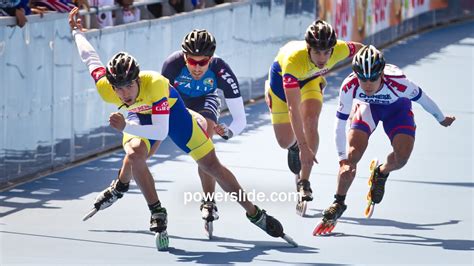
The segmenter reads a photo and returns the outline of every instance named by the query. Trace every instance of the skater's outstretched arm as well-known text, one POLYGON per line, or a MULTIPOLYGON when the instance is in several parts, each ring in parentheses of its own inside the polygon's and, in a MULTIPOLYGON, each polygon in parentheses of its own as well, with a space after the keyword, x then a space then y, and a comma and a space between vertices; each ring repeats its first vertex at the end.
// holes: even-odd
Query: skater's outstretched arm
POLYGON ((416 102, 420 104, 426 111, 433 115, 442 126, 447 127, 451 125, 454 122, 455 118, 454 116, 445 116, 436 103, 424 92, 420 90, 420 95, 416 102))
POLYGON ((217 83, 218 88, 221 89, 224 95, 226 104, 232 117, 232 123, 228 126, 224 124, 216 125, 215 129, 216 133, 225 139, 229 139, 233 136, 240 134, 247 125, 245 110, 242 97, 240 91, 240 87, 237 78, 228 64, 220 58, 216 57, 215 62, 212 66, 213 73, 219 73, 217 83))
MULTIPOLYGON (((103 69, 105 71, 104 67, 96 51, 83 34, 84 30, 82 26, 81 19, 79 18, 75 19, 78 12, 78 8, 77 7, 70 11, 69 16, 69 24, 72 31, 73 38, 76 43, 78 51, 82 61, 86 64, 93 78, 97 82, 98 78, 94 77, 94 73, 99 69, 103 69)), ((101 78, 104 75, 100 75, 101 78)))
POLYGON ((313 162, 317 162, 315 154, 311 149, 307 143, 303 125, 303 120, 300 107, 301 101, 301 94, 299 86, 294 78, 288 76, 283 77, 284 81, 284 90, 287 101, 288 109, 289 114, 292 128, 296 137, 300 151, 300 158, 302 165, 305 165, 310 168, 313 164, 313 162), (290 83, 288 80, 290 80, 293 79, 294 81, 290 83))
POLYGON ((336 117, 335 130, 335 139, 337 151, 338 156, 340 161, 347 159, 346 146, 346 126, 347 120, 344 120, 338 117, 337 119, 336 117))

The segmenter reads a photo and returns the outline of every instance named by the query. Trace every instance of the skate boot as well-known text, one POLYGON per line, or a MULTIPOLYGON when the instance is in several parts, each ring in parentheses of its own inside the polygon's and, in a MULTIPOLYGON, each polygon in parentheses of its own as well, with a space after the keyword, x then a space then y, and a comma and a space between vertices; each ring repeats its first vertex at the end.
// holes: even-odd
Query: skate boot
POLYGON ((379 204, 382 200, 384 195, 385 185, 388 175, 383 175, 380 171, 380 166, 378 161, 379 160, 375 159, 371 161, 369 169, 371 173, 369 179, 368 184, 370 188, 367 197, 367 206, 365 210, 365 215, 368 219, 372 216, 375 206, 375 204, 379 204))
POLYGON ((94 207, 83 217, 83 222, 90 218, 94 215, 100 210, 105 209, 109 207, 119 199, 122 198, 124 193, 128 191, 129 187, 129 183, 123 183, 117 178, 116 180, 112 181, 111 185, 106 189, 101 192, 95 199, 94 207))
POLYGON ((150 231, 155 232, 155 238, 156 246, 159 251, 163 251, 168 249, 169 245, 169 238, 167 232, 167 212, 165 208, 161 207, 161 203, 158 203, 151 207, 150 208, 151 212, 150 225, 150 231))
POLYGON ((263 230, 268 234, 273 237, 278 238, 276 237, 281 237, 291 245, 298 246, 296 242, 290 237, 284 233, 283 227, 279 221, 273 217, 267 214, 265 210, 261 210, 256 206, 257 211, 256 215, 252 216, 246 215, 249 220, 254 224, 263 230))
POLYGON ((296 142, 294 145, 289 148, 288 149, 288 165, 291 172, 298 176, 299 176, 299 174, 301 169, 301 165, 300 156, 299 158, 300 151, 298 146, 296 142))
POLYGON ((313 231, 314 236, 318 235, 322 235, 331 233, 335 227, 337 223, 337 221, 342 215, 347 208, 347 205, 338 202, 334 202, 330 207, 324 210, 323 215, 322 221, 317 225, 313 231))
POLYGON ((204 221, 204 227, 206 234, 207 235, 209 239, 211 239, 213 235, 213 221, 218 220, 219 218, 217 207, 214 201, 205 201, 203 200, 201 204, 200 209, 202 214, 202 218, 204 221))
POLYGON ((308 202, 313 200, 312 194, 312 190, 310 186, 310 182, 307 180, 299 180, 297 184, 297 190, 300 194, 300 199, 297 204, 296 208, 297 214, 303 217, 304 217, 305 213, 306 213, 307 205, 308 202))

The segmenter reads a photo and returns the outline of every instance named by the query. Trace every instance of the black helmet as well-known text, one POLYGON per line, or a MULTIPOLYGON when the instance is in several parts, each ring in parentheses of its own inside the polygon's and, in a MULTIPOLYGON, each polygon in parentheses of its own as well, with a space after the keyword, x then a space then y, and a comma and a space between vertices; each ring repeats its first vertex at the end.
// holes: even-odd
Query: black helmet
POLYGON ((134 57, 125 52, 119 52, 111 58, 107 65, 106 70, 106 77, 112 86, 117 87, 122 87, 127 85, 138 78, 140 70, 137 62, 134 57))
POLYGON ((332 48, 336 45, 337 39, 336 33, 330 24, 329 24, 323 20, 316 20, 309 26, 306 32, 305 37, 306 43, 312 48, 320 50, 327 50, 332 48))
POLYGON ((206 30, 195 29, 185 36, 182 43, 182 51, 186 54, 197 56, 213 56, 214 52, 216 48, 216 42, 214 36, 206 30))
POLYGON ((385 65, 385 60, 382 53, 373 46, 372 45, 368 45, 359 50, 357 54, 354 57, 352 63, 352 68, 358 78, 364 81, 371 80, 369 81, 374 81, 380 77, 383 72, 385 65))

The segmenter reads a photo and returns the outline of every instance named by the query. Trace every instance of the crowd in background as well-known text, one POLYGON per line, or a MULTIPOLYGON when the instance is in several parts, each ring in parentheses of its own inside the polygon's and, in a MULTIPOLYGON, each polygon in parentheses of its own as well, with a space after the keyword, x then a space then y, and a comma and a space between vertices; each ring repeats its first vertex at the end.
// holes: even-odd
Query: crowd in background
POLYGON ((89 24, 89 28, 101 28, 134 22, 145 19, 151 19, 158 18, 162 16, 168 16, 183 12, 187 12, 208 7, 212 7, 219 4, 230 2, 236 2, 241 0, 164 0, 159 3, 155 3, 135 7, 133 3, 144 2, 151 2, 148 0, 0 0, 0 20, 2 16, 12 16, 16 17, 17 26, 22 27, 28 22, 27 16, 36 14, 42 16, 47 13, 52 12, 56 12, 67 13, 77 6, 81 9, 90 10, 91 7, 119 6, 120 7, 112 11, 96 12, 88 18, 86 24, 89 24))

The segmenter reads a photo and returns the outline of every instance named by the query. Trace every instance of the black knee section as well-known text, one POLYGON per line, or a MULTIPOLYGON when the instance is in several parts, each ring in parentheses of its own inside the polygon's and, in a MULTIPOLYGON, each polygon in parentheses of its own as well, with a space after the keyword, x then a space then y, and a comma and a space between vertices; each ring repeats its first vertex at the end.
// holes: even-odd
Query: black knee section
POLYGON ((114 182, 113 186, 115 190, 116 189, 119 192, 124 193, 128 191, 129 187, 129 183, 124 183, 122 182, 117 178, 114 182))
POLYGON ((161 203, 158 199, 158 201, 152 204, 149 204, 148 206, 150 211, 153 211, 158 209, 161 208, 161 203))
POLYGON ((299 175, 299 174, 301 170, 301 163, 299 155, 300 151, 296 141, 295 144, 288 148, 288 166, 291 172, 297 175, 299 175))
POLYGON ((338 203, 344 205, 345 199, 346 199, 346 195, 342 195, 336 194, 334 196, 335 200, 334 203, 338 203))
POLYGON ((284 235, 283 231, 283 227, 281 223, 276 219, 273 217, 268 215, 267 218, 266 224, 267 228, 267 232, 270 236, 275 237, 280 237, 284 235))

